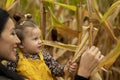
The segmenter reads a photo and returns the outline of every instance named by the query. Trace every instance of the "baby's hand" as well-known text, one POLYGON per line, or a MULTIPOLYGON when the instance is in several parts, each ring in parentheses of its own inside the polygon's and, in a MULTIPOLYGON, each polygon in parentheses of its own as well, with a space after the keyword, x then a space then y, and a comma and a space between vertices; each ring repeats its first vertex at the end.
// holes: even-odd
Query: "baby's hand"
POLYGON ((68 71, 70 74, 74 74, 76 72, 77 68, 77 63, 70 61, 68 61, 65 67, 69 68, 68 69, 68 71))
POLYGON ((77 68, 77 63, 71 63, 68 70, 69 70, 69 72, 73 74, 74 73, 76 72, 77 68))

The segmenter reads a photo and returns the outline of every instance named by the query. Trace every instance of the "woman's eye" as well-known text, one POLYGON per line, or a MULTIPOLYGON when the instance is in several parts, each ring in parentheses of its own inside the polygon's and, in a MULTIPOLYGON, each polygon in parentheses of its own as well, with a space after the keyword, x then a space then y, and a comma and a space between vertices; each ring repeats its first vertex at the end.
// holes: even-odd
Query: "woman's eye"
POLYGON ((16 33, 14 32, 10 33, 13 35, 16 35, 16 33))

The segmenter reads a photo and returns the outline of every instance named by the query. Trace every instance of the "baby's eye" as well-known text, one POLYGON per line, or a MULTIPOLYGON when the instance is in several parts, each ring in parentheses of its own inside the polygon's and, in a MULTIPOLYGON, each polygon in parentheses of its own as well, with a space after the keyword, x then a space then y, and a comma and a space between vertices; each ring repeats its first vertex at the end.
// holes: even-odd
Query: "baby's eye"
POLYGON ((35 38, 33 39, 36 40, 39 38, 37 37, 35 38))

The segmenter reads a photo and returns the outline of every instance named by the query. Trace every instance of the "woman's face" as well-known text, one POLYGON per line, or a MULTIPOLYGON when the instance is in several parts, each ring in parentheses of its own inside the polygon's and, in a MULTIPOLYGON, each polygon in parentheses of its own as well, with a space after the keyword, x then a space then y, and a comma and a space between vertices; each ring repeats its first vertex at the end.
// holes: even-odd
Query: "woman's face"
POLYGON ((0 41, 0 59, 9 60, 15 61, 16 59, 16 48, 18 43, 20 43, 20 41, 16 35, 15 31, 15 27, 13 22, 12 19, 10 19, 10 17, 6 23, 5 27, 1 34, 0 41))

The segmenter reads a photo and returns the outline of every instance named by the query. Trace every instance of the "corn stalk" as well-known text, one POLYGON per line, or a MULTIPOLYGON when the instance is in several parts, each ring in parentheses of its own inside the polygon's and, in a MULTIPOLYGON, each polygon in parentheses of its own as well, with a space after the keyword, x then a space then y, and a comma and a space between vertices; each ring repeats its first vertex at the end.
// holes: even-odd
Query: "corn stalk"
POLYGON ((40 2, 40 30, 41 28, 43 35, 44 40, 45 39, 46 27, 46 14, 44 4, 44 0, 43 0, 38 1, 40 2))

